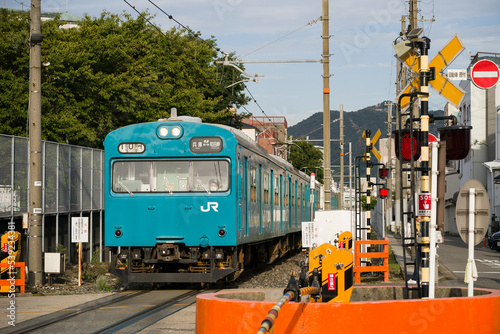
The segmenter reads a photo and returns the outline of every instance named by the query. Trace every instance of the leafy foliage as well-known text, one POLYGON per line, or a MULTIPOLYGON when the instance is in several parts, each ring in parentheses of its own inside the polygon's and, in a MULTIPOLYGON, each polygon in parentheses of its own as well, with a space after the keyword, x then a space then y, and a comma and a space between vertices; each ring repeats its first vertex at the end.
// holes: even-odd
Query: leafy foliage
MULTIPOLYGON (((361 204, 363 211, 366 211, 368 209, 367 206, 367 196, 365 195, 361 195, 360 200, 361 200, 361 204)), ((375 196, 370 196, 370 208, 372 209, 376 207, 377 201, 377 197, 375 196)))
MULTIPOLYGON (((224 90, 224 85, 240 80, 240 74, 220 71, 217 64, 216 43, 214 39, 202 41, 196 36, 185 31, 173 29, 162 33, 146 21, 151 17, 146 13, 136 19, 127 14, 117 15, 104 12, 96 18, 85 16, 78 28, 61 29, 59 18, 43 22, 42 62, 50 62, 50 66, 42 66, 42 139, 101 148, 105 135, 115 129, 126 125, 169 117, 171 108, 176 107, 180 115, 199 116, 206 122, 237 125, 245 115, 235 115, 230 106, 239 106, 247 103, 249 99, 242 94, 244 86, 236 85, 230 90, 224 90)), ((26 136, 26 123, 28 107, 29 43, 29 14, 22 14, 1 9, 0 14, 0 30, 5 38, 0 41, 0 133, 26 136)))
POLYGON ((323 182, 323 162, 322 160, 323 156, 322 152, 318 149, 312 144, 308 142, 304 141, 294 141, 294 145, 291 146, 290 153, 290 161, 294 167, 307 173, 316 173, 316 178, 319 182, 323 182))

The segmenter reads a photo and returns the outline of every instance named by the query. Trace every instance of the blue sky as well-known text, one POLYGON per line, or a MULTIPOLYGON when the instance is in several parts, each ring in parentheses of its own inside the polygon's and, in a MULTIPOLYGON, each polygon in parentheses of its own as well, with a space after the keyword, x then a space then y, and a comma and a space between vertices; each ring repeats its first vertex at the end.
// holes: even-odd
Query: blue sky
MULTIPOLYGON (((338 109, 342 103, 345 111, 357 110, 387 100, 395 100, 395 87, 396 65, 392 44, 401 30, 401 15, 408 15, 408 2, 401 0, 360 0, 355 1, 330 1, 330 52, 332 56, 330 62, 331 109, 338 109)), ((153 2, 184 25, 201 32, 204 38, 215 37, 221 50, 243 56, 321 16, 322 0, 158 0, 153 2)), ((500 7, 497 0, 423 0, 418 2, 418 17, 426 20, 418 23, 424 30, 424 35, 431 39, 430 57, 434 56, 455 34, 459 36, 466 48, 448 69, 466 69, 470 62, 470 57, 478 52, 500 52, 500 7)), ((323 109, 322 86, 322 65, 318 63, 288 64, 245 64, 247 73, 265 75, 257 82, 247 82, 248 89, 268 116, 286 116, 290 126, 323 109)), ((242 59, 245 60, 288 60, 321 59, 322 49, 322 22, 318 21, 242 59)), ((133 10, 122 0, 97 1, 43 0, 42 11, 67 11, 80 17, 85 13, 96 17, 104 10, 119 14, 125 11, 134 15, 133 10)), ((156 16, 153 23, 166 29, 177 25, 146 0, 128 0, 140 11, 148 10, 156 16)), ((446 101, 431 89, 430 109, 443 108, 446 101)), ((8 8, 21 9, 21 0, 4 0, 2 5, 8 8)), ((259 107, 252 101, 246 108, 256 116, 263 115, 259 107)), ((29 1, 24 0, 25 9, 29 1)))

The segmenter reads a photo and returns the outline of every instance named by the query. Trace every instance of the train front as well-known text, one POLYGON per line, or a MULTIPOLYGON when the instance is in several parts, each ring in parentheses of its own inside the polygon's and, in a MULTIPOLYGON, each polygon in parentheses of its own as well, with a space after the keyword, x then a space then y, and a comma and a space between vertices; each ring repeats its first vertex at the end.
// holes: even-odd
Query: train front
POLYGON ((114 131, 105 138, 105 245, 111 249, 111 272, 128 282, 214 282, 235 273, 237 261, 236 256, 236 191, 231 188, 234 165, 233 161, 237 143, 230 131, 212 125, 171 119, 164 121, 132 125, 114 131))

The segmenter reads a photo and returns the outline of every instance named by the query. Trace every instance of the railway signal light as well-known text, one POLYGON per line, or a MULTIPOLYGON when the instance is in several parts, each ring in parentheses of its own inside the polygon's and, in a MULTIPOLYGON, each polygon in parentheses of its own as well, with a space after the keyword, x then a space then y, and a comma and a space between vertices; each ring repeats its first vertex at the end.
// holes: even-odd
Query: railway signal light
POLYGON ((379 167, 379 178, 381 179, 385 179, 383 180, 387 179, 389 172, 389 168, 385 167, 381 167, 380 169, 379 167))
POLYGON ((398 130, 393 131, 395 138, 395 147, 396 155, 399 159, 401 150, 401 159, 404 161, 411 161, 413 154, 413 160, 417 160, 420 156, 421 152, 420 147, 420 136, 421 138, 420 130, 413 130, 413 138, 410 138, 410 129, 405 129, 401 131, 402 136, 400 141, 398 130))
POLYGON ((471 126, 466 126, 452 125, 454 126, 443 127, 438 129, 440 133, 440 139, 446 141, 446 160, 460 160, 466 158, 469 152, 470 148, 470 134, 471 126))

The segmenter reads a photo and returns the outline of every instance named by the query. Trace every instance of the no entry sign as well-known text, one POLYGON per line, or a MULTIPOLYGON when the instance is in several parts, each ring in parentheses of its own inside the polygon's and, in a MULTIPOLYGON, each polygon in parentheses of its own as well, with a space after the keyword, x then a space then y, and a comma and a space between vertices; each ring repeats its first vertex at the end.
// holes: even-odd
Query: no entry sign
POLYGON ((499 73, 499 69, 497 65, 493 62, 489 60, 481 60, 475 63, 471 69, 471 76, 472 80, 476 86, 480 88, 487 89, 493 87, 498 81, 500 76, 499 73))

